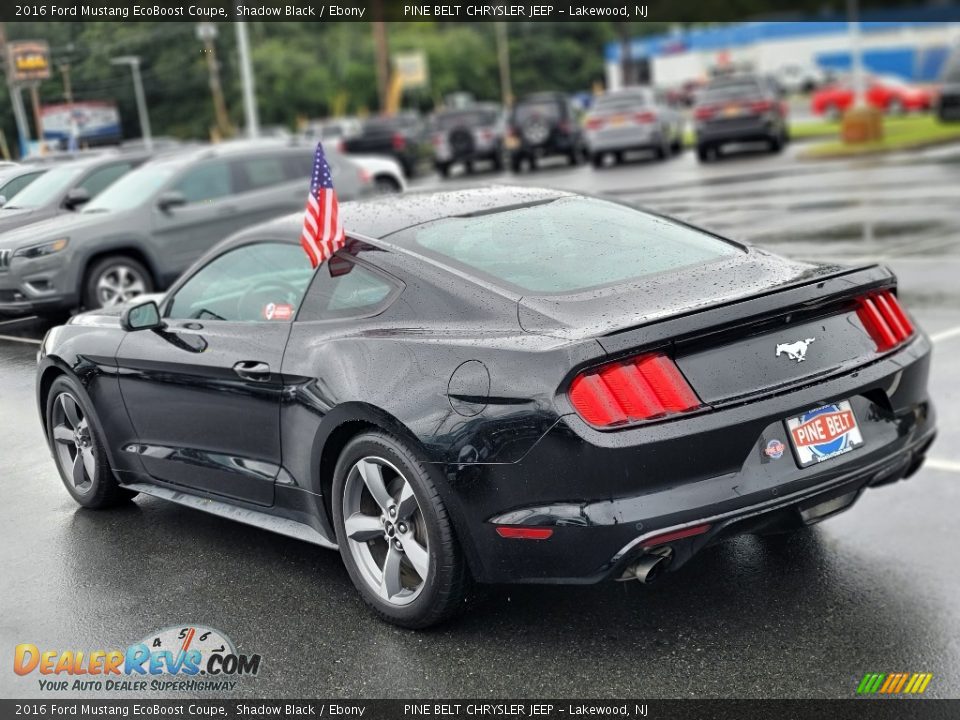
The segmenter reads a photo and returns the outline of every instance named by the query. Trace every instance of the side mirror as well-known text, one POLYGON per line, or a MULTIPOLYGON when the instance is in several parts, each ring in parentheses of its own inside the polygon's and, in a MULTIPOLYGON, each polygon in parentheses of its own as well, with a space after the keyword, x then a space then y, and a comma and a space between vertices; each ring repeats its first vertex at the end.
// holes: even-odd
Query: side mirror
POLYGON ((151 300, 126 309, 121 316, 121 325, 125 331, 136 331, 152 329, 158 329, 164 326, 160 316, 160 312, 157 303, 151 300))
POLYGON ((0 195, 0 208, 1 208, 7 203, 7 199, 5 195, 0 195))
POLYGON ((65 208, 69 210, 74 210, 80 206, 90 201, 91 198, 89 192, 85 189, 81 187, 77 187, 69 190, 66 194, 64 201, 65 208))
POLYGON ((168 191, 160 195, 157 201, 157 206, 161 211, 166 212, 175 207, 186 205, 187 201, 185 197, 182 193, 175 191, 168 191))

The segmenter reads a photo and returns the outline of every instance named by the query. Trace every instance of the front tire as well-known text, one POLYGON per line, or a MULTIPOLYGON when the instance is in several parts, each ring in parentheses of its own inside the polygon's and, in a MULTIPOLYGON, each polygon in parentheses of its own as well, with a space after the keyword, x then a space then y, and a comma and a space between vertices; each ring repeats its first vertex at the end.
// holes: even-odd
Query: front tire
POLYGON ((117 482, 109 465, 104 440, 98 432, 92 409, 88 407, 78 383, 68 376, 61 376, 52 384, 46 400, 46 422, 48 437, 61 478, 67 490, 77 503, 90 509, 100 509, 114 506, 134 497, 137 493, 124 488, 117 482))
POLYGON ((125 255, 116 255, 103 258, 94 263, 86 274, 84 282, 83 304, 85 309, 97 309, 129 302, 141 295, 151 293, 154 288, 151 274, 143 264, 125 255))
POLYGON ((471 579, 448 514, 434 484, 429 466, 401 440, 384 432, 370 432, 357 437, 344 448, 336 466, 331 497, 334 523, 341 555, 351 579, 366 603, 387 622, 406 628, 421 629, 443 622, 464 607, 469 591, 471 579))

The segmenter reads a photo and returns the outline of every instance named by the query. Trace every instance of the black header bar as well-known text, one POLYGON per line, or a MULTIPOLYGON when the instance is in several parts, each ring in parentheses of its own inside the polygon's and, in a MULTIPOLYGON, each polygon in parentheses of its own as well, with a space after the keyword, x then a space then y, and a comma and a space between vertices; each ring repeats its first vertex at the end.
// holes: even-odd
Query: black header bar
MULTIPOLYGON (((232 21, 369 22, 375 20, 394 22, 436 21, 447 22, 579 22, 602 21, 628 22, 726 22, 776 16, 780 20, 817 18, 825 12, 841 14, 845 12, 846 3, 842 0, 796 0, 789 5, 773 0, 756 0, 746 3, 711 0, 656 0, 652 2, 621 2, 617 0, 584 0, 577 2, 550 0, 505 0, 501 2, 403 2, 399 0, 251 0, 42 0, 22 2, 0 2, 0 21, 114 21, 118 22, 155 21, 227 22, 232 21)), ((882 0, 860 0, 860 11, 909 13, 909 7, 882 0)), ((939 8, 942 19, 960 19, 960 6, 944 2, 939 8)))

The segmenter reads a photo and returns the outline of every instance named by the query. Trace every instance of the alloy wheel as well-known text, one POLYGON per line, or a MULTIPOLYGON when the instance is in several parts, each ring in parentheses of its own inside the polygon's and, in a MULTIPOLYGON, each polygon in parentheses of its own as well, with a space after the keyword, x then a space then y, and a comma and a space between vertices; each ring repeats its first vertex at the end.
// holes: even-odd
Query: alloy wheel
POLYGON ((431 565, 428 539, 425 520, 412 486, 397 467, 383 458, 370 456, 361 459, 350 469, 344 485, 343 508, 344 530, 351 556, 363 580, 381 600, 396 606, 408 605, 417 598, 425 585, 431 565))
POLYGON ((110 266, 103 271, 97 279, 96 286, 96 296, 101 306, 106 307, 126 303, 146 292, 146 280, 137 269, 125 264, 118 264, 110 266))
POLYGON ((64 476, 71 479, 76 492, 83 494, 89 492, 93 485, 97 470, 96 447, 94 436, 82 407, 75 397, 69 393, 63 392, 55 399, 52 416, 52 433, 55 445, 56 457, 64 476))

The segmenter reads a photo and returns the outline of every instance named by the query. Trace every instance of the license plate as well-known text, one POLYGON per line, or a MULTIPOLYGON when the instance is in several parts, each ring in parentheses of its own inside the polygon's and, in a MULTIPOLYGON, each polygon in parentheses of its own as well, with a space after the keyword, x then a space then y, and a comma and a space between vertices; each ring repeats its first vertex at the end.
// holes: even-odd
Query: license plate
POLYGON ((624 115, 616 115, 611 118, 610 123, 611 126, 615 127, 623 125, 625 123, 626 119, 624 115))
POLYGON ((742 111, 740 107, 736 105, 728 105, 724 110, 724 115, 728 117, 734 117, 740 115, 742 111))
POLYGON ((791 445, 799 465, 805 467, 833 458, 851 451, 864 443, 856 418, 849 401, 842 401, 809 410, 801 415, 788 419, 787 424, 791 445))

